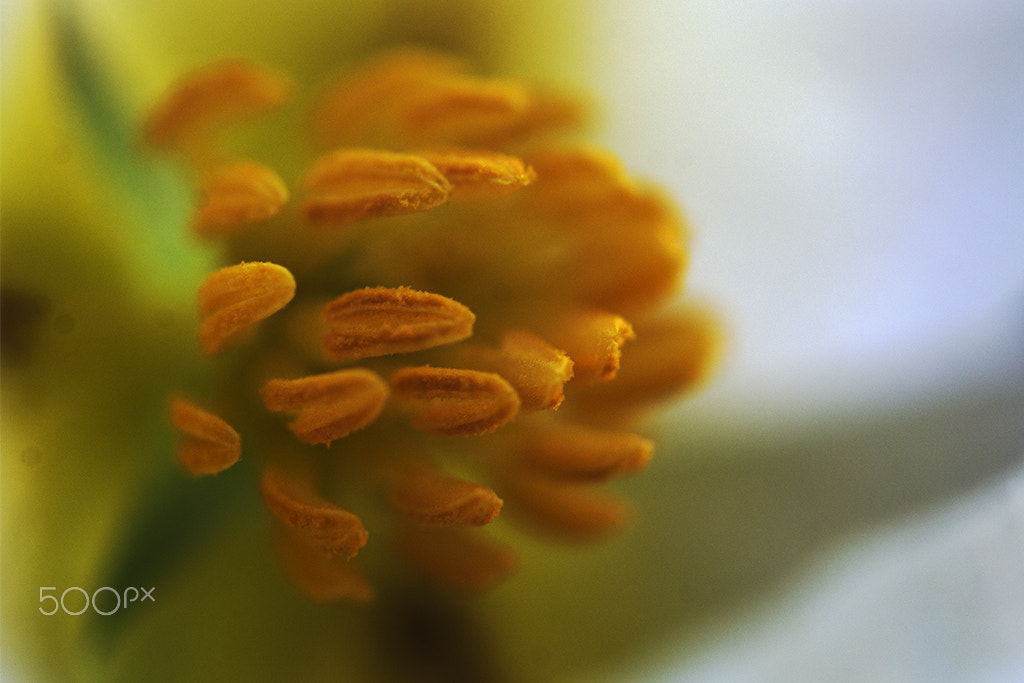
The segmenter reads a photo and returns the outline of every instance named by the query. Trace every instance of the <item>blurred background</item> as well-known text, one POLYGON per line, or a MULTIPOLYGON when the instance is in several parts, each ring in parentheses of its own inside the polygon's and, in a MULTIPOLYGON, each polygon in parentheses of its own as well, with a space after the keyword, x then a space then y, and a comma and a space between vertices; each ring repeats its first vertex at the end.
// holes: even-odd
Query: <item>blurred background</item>
POLYGON ((635 169, 666 182, 682 200, 695 227, 690 293, 719 303, 732 329, 732 345, 721 377, 666 418, 683 454, 665 466, 660 501, 680 514, 664 521, 662 542, 644 548, 670 560, 688 591, 675 605, 699 613, 738 603, 726 594, 748 595, 744 608, 724 608, 730 618, 692 621, 686 645, 667 644, 662 680, 1015 680, 1024 677, 1024 630, 1016 617, 1024 608, 1024 134, 1024 6, 1016 2, 766 1, 758 2, 609 2, 598 79, 613 95, 606 136, 635 169))
POLYGON ((1024 137, 1018 133, 1024 117, 1024 10, 1015 2, 887 2, 867 0, 811 2, 768 1, 744 3, 684 2, 608 3, 608 40, 600 40, 598 91, 611 94, 609 141, 636 169, 667 182, 688 207, 696 232, 690 281, 696 289, 726 301, 736 324, 736 345, 727 380, 715 383, 716 409, 750 410, 785 405, 785 410, 818 413, 832 406, 890 407, 920 392, 988 381, 1024 364, 1024 228, 1024 137))

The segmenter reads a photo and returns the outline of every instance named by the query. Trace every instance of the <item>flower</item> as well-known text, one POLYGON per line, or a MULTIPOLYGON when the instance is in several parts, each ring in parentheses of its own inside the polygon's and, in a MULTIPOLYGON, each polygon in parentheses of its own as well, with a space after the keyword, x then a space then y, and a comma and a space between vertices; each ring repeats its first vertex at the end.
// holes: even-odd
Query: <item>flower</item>
MULTIPOLYGON (((1019 585, 1011 563, 1019 556, 1019 494, 1010 514, 964 516, 963 493, 989 479, 992 494, 1021 456, 1020 291, 1019 167, 1015 155, 1020 106, 1019 4, 766 3, 741 14, 722 3, 604 3, 610 10, 560 23, 545 2, 531 6, 529 21, 506 7, 468 21, 474 7, 499 3, 434 2, 412 22, 395 21, 416 2, 264 3, 107 1, 46 7, 42 22, 19 21, 18 2, 3 7, 3 352, 3 678, 134 680, 147 677, 234 680, 405 678, 415 673, 514 680, 720 679, 730 673, 765 680, 812 671, 820 678, 875 674, 933 681, 937 668, 969 678, 1012 678, 1019 665, 1019 585), (631 168, 652 173, 682 197, 698 228, 690 279, 723 296, 736 343, 726 373, 705 392, 659 420, 658 454, 645 474, 620 482, 639 507, 640 523, 605 543, 566 551, 530 534, 514 540, 524 557, 517 578, 468 601, 409 593, 366 606, 311 606, 295 598, 266 550, 265 507, 249 477, 187 479, 167 456, 173 448, 164 415, 168 391, 213 398, 217 367, 201 357, 195 342, 194 291, 217 263, 180 231, 192 201, 176 176, 158 163, 139 163, 133 145, 137 122, 174 75, 227 54, 246 54, 302 79, 406 35, 440 35, 429 43, 473 54, 489 72, 538 73, 587 82, 611 103, 605 137, 631 168), (156 585, 157 602, 113 616, 43 617, 39 587, 128 583, 156 585), (917 524, 938 503, 937 544, 917 524), (879 530, 896 542, 850 544, 879 530), (757 614, 755 638, 733 638, 757 614), (820 581, 821 567, 840 567, 839 580, 820 581)), ((251 149, 271 150, 275 135, 251 149)))
MULTIPOLYGON (((89 41, 90 25, 70 6, 46 6, 27 21, 25 66, 5 91, 5 116, 28 135, 5 140, 4 291, 5 359, 4 451, 19 460, 14 477, 5 476, 5 546, 14 528, 31 529, 17 552, 26 560, 4 580, 20 588, 10 613, 54 618, 25 622, 18 665, 62 676, 115 677, 169 665, 162 638, 184 639, 178 610, 210 602, 208 566, 249 580, 228 581, 263 619, 243 619, 251 625, 319 621, 288 592, 259 600, 243 587, 267 582, 266 544, 254 540, 273 513, 287 570, 313 598, 367 599, 375 591, 381 606, 363 616, 335 612, 322 636, 363 632, 366 621, 397 643, 369 639, 370 648, 414 653, 428 637, 447 656, 433 662, 425 651, 393 663, 421 671, 490 668, 477 641, 488 641, 467 602, 422 588, 366 538, 391 538, 409 564, 443 582, 478 589, 507 574, 516 561, 511 549, 535 555, 538 543, 508 529, 501 544, 481 543, 476 533, 429 532, 420 527, 488 524, 503 506, 494 490, 435 464, 478 470, 533 524, 579 540, 622 528, 628 508, 616 498, 589 495, 597 481, 643 468, 652 443, 628 430, 638 412, 677 389, 699 382, 713 356, 718 333, 703 310, 666 311, 685 261, 680 216, 661 192, 629 178, 613 157, 552 133, 579 122, 576 101, 523 82, 483 78, 450 56, 401 51, 367 67, 383 71, 330 95, 313 130, 333 146, 355 126, 337 126, 346 105, 386 84, 394 106, 372 114, 354 107, 361 138, 303 168, 302 134, 309 126, 292 118, 222 130, 232 116, 279 104, 291 83, 251 61, 221 61, 186 78, 147 121, 143 146, 180 156, 200 184, 193 236, 180 229, 190 195, 156 160, 138 155, 136 89, 123 96, 118 83, 165 67, 145 60, 99 69, 109 44, 89 41), (39 609, 54 591, 99 600, 96 589, 125 597, 112 612, 49 615, 39 609), (155 455, 173 450, 164 415, 168 394, 180 463, 196 476, 233 467, 207 482, 190 482, 155 455), (367 521, 322 500, 339 492, 314 488, 304 476, 316 474, 316 485, 351 482, 352 505, 367 521), (356 564, 311 554, 309 546, 365 560, 373 583, 352 572, 356 564), (309 186, 304 202, 286 202, 293 180, 304 175, 309 186), (157 593, 154 605, 127 605, 128 588, 157 593), (278 163, 287 184, 266 164, 234 159, 235 149, 278 163), (672 336, 682 331, 695 345, 677 357, 672 336), (13 100, 32 81, 53 86, 23 100, 13 100), (196 237, 222 240, 224 254, 190 243, 196 237), (373 513, 379 488, 398 512, 373 513), (627 344, 638 362, 619 369, 620 346, 627 344), (197 291, 202 321, 192 323, 197 291), (333 458, 343 444, 353 458, 333 458)), ((339 656, 353 676, 364 663, 340 653, 308 664, 313 668, 339 656)), ((290 658, 273 663, 294 676, 296 663, 290 658)), ((237 661, 217 658, 239 675, 237 661)), ((131 36, 128 51, 145 53, 131 36)))
MULTIPOLYGON (((193 476, 218 474, 240 461, 243 434, 252 433, 263 499, 283 529, 282 554, 292 578, 314 599, 372 600, 376 589, 353 560, 374 535, 420 573, 449 586, 479 591, 504 578, 517 566, 514 551, 472 528, 491 525, 508 499, 513 512, 543 531, 578 540, 597 538, 624 527, 628 513, 623 503, 600 492, 595 483, 639 471, 651 459, 652 443, 627 428, 648 405, 704 381, 717 355, 719 332, 709 313, 694 307, 665 312, 686 261, 681 218, 661 192, 634 182, 607 153, 553 136, 581 118, 575 102, 516 80, 481 77, 449 55, 407 48, 375 57, 326 89, 309 118, 320 153, 303 173, 303 197, 289 202, 295 182, 286 182, 265 161, 251 161, 221 145, 230 124, 282 106, 289 86, 283 77, 251 62, 228 59, 189 73, 175 84, 147 118, 143 134, 148 147, 182 157, 201 191, 191 222, 197 236, 222 242, 227 265, 208 276, 198 288, 199 342, 206 357, 228 356, 228 371, 220 389, 226 408, 211 411, 184 397, 171 403, 171 420, 180 434, 178 461, 193 476), (629 361, 619 367, 627 343, 629 361)), ((309 144, 298 135, 289 151, 309 144)))

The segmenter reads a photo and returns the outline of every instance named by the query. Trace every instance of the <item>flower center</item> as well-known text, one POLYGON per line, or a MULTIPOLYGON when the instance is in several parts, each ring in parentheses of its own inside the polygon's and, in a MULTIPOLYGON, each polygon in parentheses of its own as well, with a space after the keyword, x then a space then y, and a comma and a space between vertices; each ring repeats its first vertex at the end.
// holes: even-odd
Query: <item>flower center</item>
POLYGON ((632 180, 613 157, 570 140, 581 119, 578 105, 525 82, 476 76, 457 58, 402 50, 373 60, 327 90, 310 118, 318 152, 301 179, 287 183, 270 166, 227 150, 226 128, 283 105, 289 86, 284 78, 248 61, 222 62, 184 76, 156 108, 143 129, 149 147, 179 156, 195 179, 199 197, 191 223, 197 236, 221 245, 228 265, 208 277, 198 291, 200 348, 214 362, 231 363, 229 400, 217 408, 176 397, 170 419, 181 437, 177 458, 194 477, 234 468, 242 450, 238 427, 261 470, 261 494, 278 522, 279 548, 290 576, 313 600, 370 599, 375 591, 355 555, 379 542, 417 572, 441 583, 478 591, 513 572, 516 554, 489 531, 504 509, 516 523, 572 539, 601 538, 626 524, 630 509, 602 483, 646 467, 654 444, 633 432, 637 420, 656 402, 694 386, 707 377, 718 347, 717 327, 706 311, 674 300, 685 262, 683 219, 662 192, 632 180), (302 186, 300 202, 290 201, 289 187, 302 186))

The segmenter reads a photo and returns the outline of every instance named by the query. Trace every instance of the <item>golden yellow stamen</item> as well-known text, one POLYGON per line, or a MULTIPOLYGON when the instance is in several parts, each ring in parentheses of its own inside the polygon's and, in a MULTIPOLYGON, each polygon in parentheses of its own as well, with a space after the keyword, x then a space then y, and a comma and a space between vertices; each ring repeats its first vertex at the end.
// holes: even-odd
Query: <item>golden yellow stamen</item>
POLYGON ((546 134, 581 126, 586 118, 584 108, 579 99, 559 92, 547 91, 537 87, 530 94, 530 101, 526 111, 521 115, 515 124, 481 141, 497 148, 503 148, 531 138, 538 138, 546 134))
POLYGON ((328 303, 323 310, 323 317, 329 327, 323 338, 323 346, 329 355, 340 360, 358 359, 421 350, 452 343, 465 339, 472 335, 475 316, 467 307, 447 297, 406 287, 391 288, 375 287, 351 292, 328 303))
POLYGON ((172 425, 183 435, 177 451, 178 461, 186 471, 193 476, 211 475, 219 473, 237 462, 241 454, 241 440, 239 434, 229 425, 217 416, 202 409, 184 399, 173 399, 170 405, 170 418, 172 425))
POLYGON ((638 340, 630 347, 629 360, 623 367, 614 383, 593 387, 592 391, 581 397, 581 404, 595 413, 628 418, 638 411, 644 410, 652 403, 697 387, 707 380, 716 366, 723 347, 723 333, 721 324, 707 309, 694 306, 645 321, 637 327, 638 340))
POLYGON ((193 224, 200 235, 230 234, 245 225, 265 220, 277 214, 288 199, 288 190, 284 183, 274 171, 254 162, 241 161, 217 166, 204 178, 201 201, 194 214, 193 224))
POLYGON ((237 120, 258 114, 278 106, 286 100, 290 87, 286 79, 254 63, 240 60, 227 60, 191 73, 173 86, 161 104, 156 107, 144 124, 143 139, 152 148, 165 151, 176 150, 189 154, 197 151, 201 154, 213 144, 213 138, 223 126, 237 120))
POLYGON ((543 339, 529 332, 515 330, 504 334, 498 349, 467 350, 466 355, 502 376, 514 387, 519 396, 522 409, 530 411, 557 409, 564 399, 563 386, 573 377, 574 365, 569 356, 543 339))
POLYGON ((557 212, 560 218, 572 218, 582 210, 587 214, 630 198, 638 191, 636 184, 631 180, 616 157, 604 151, 588 147, 555 146, 539 148, 531 151, 528 160, 544 182, 536 186, 532 197, 544 210, 557 212))
POLYGON ((609 432, 577 426, 554 426, 534 431, 523 438, 517 453, 519 462, 553 478, 577 481, 598 481, 625 474, 632 474, 646 467, 652 457, 653 443, 635 434, 620 432, 609 432))
POLYGON ((583 119, 582 108, 577 100, 555 92, 528 88, 517 82, 471 77, 464 61, 445 55, 422 50, 404 49, 386 54, 370 62, 331 89, 320 104, 313 122, 319 139, 324 146, 368 140, 399 140, 406 145, 421 142, 456 144, 486 144, 498 147, 544 132, 579 125, 583 119))
POLYGON ((436 207, 448 201, 452 188, 445 176, 425 159, 414 155, 363 149, 344 149, 320 158, 308 174, 306 184, 309 195, 304 204, 305 219, 313 225, 338 225, 360 220, 420 212, 436 207))
POLYGON ((592 384, 613 379, 619 370, 623 343, 636 337, 631 325, 618 315, 594 310, 583 310, 564 315, 552 327, 549 335, 553 342, 562 347, 573 360, 573 381, 582 384, 592 384))
POLYGON ((328 502, 318 496, 307 482, 287 475, 275 466, 266 466, 261 477, 261 492, 268 509, 298 534, 301 539, 312 547, 328 555, 342 554, 350 558, 355 556, 368 540, 368 534, 360 518, 352 513, 328 502))
POLYGON ((466 66, 462 60, 449 55, 424 50, 406 48, 389 52, 365 64, 329 90, 318 107, 313 122, 318 138, 325 147, 379 137, 379 128, 392 125, 388 120, 391 115, 391 103, 402 98, 424 81, 463 72, 466 66))
POLYGON ((392 375, 391 384, 394 394, 401 399, 411 416, 411 424, 419 430, 440 436, 477 435, 491 432, 513 419, 519 410, 520 400, 512 385, 498 374, 479 371, 428 367, 404 367, 392 375))
POLYGON ((456 145, 473 144, 504 133, 516 127, 529 111, 529 93, 519 82, 457 75, 443 78, 435 78, 421 82, 395 109, 396 133, 411 142, 430 141, 456 145))
POLYGON ((515 512, 537 528, 557 536, 578 540, 592 540, 604 537, 620 530, 626 525, 630 514, 629 505, 609 494, 600 493, 589 486, 548 479, 518 472, 508 477, 502 491, 515 512))
POLYGON ((491 489, 444 474, 426 463, 409 462, 403 464, 400 472, 394 475, 394 481, 390 488, 390 497, 394 505, 411 519, 421 524, 431 526, 449 526, 453 525, 478 526, 489 524, 500 512, 503 502, 491 489))
POLYGON ((290 380, 286 379, 271 379, 260 391, 267 409, 277 412, 290 412, 298 415, 288 426, 298 439, 309 444, 330 444, 333 440, 341 438, 372 423, 380 413, 388 395, 388 386, 382 378, 369 370, 358 368, 290 380))
POLYGON ((212 355, 220 351, 244 332, 281 309, 294 297, 296 284, 293 276, 286 268, 272 263, 256 262, 223 268, 208 276, 201 286, 198 293, 199 310, 204 319, 200 328, 200 343, 205 354, 212 355))
POLYGON ((316 551, 290 531, 283 531, 279 535, 278 550, 289 578, 314 602, 326 603, 342 600, 364 603, 374 600, 375 592, 354 562, 341 558, 326 556, 316 551))
MULTIPOLYGON (((443 583, 473 590, 492 585, 515 569, 515 555, 467 527, 491 524, 504 507, 547 532, 578 540, 602 537, 626 525, 630 508, 595 485, 645 468, 653 443, 630 431, 646 406, 703 380, 719 350, 718 328, 711 318, 691 310, 663 317, 659 310, 673 300, 687 260, 685 218, 660 190, 634 180, 611 154, 543 136, 583 119, 579 101, 518 81, 478 77, 461 60, 425 51, 403 50, 370 62, 328 93, 312 116, 320 156, 309 168, 302 205, 284 211, 289 191, 271 168, 227 154, 217 144, 224 125, 281 103, 287 87, 278 76, 246 62, 223 62, 184 78, 148 120, 144 134, 151 147, 175 152, 192 164, 201 194, 192 221, 198 235, 221 238, 233 262, 275 260, 227 267, 209 276, 199 290, 201 349, 211 356, 247 334, 251 341, 231 365, 230 387, 250 392, 256 377, 265 382, 259 391, 268 410, 285 414, 295 441, 273 425, 259 429, 269 416, 250 416, 264 463, 260 487, 267 508, 281 520, 282 560, 295 583, 314 600, 369 600, 374 593, 352 558, 369 539, 359 513, 375 520, 410 566, 443 583), (323 499, 313 484, 352 490, 353 512, 323 499), (379 422, 325 456, 316 449, 379 422), (432 437, 485 435, 502 427, 500 435, 454 443, 432 437), (286 313, 256 327, 296 297, 286 313), (379 494, 360 492, 360 476, 379 494), (336 367, 365 359, 366 368, 336 367), (460 478, 478 474, 480 484, 460 478)), ((195 475, 237 460, 240 441, 229 425, 187 403, 172 408, 172 421, 183 436, 178 458, 195 475)), ((245 411, 251 400, 231 394, 234 407, 245 411)))
POLYGON ((459 528, 409 531, 399 539, 399 549, 407 560, 432 580, 468 591, 482 591, 516 571, 518 563, 514 553, 467 530, 459 528))
POLYGON ((421 156, 429 162, 443 174, 452 185, 452 201, 480 201, 497 199, 508 195, 536 181, 536 173, 519 158, 482 150, 448 150, 444 151, 421 152, 421 156))
POLYGON ((677 288, 687 256, 678 241, 678 229, 667 225, 651 233, 623 232, 617 235, 581 240, 565 267, 574 274, 574 294, 580 301, 598 308, 628 312, 643 310, 664 299, 677 288))

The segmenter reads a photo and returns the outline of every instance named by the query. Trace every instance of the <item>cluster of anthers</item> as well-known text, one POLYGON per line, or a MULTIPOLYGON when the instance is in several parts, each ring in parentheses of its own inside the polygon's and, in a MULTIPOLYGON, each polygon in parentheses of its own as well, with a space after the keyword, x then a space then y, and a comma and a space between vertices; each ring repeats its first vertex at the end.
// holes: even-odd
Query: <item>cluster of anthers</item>
POLYGON ((267 507, 280 522, 280 548, 288 574, 315 600, 369 600, 374 552, 353 560, 373 533, 383 552, 437 582, 476 591, 509 576, 517 562, 515 553, 486 530, 507 501, 516 521, 571 539, 599 538, 624 526, 630 508, 601 483, 643 469, 651 457, 653 443, 629 430, 648 405, 700 383, 710 369, 717 345, 716 327, 706 311, 675 300, 686 256, 682 218, 661 192, 629 179, 615 158, 566 138, 581 120, 574 100, 518 81, 477 76, 458 58, 408 49, 384 55, 332 85, 313 108, 311 166, 301 173, 302 201, 289 204, 288 184, 269 166, 229 153, 226 132, 239 121, 284 105, 290 88, 282 76, 248 61, 226 61, 192 72, 176 83, 144 124, 146 146, 183 158, 199 189, 191 226, 197 235, 221 243, 229 266, 211 274, 198 289, 199 341, 204 354, 223 358, 227 380, 215 411, 181 397, 171 400, 171 420, 180 437, 177 459, 192 476, 217 474, 238 462, 243 435, 260 468, 260 491, 267 507))

